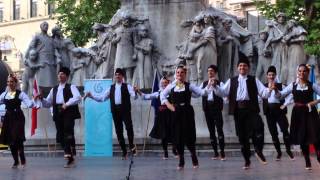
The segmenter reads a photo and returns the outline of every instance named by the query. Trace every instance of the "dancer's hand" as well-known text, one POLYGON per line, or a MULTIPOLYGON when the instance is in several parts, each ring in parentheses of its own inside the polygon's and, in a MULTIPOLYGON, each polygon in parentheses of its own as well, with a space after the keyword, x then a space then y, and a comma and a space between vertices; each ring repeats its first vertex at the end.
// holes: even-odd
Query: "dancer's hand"
POLYGON ((175 112, 175 106, 172 104, 168 102, 167 101, 166 105, 169 110, 173 112, 175 112))
POLYGON ((283 110, 287 107, 285 105, 281 105, 280 108, 282 110, 283 110))
POLYGON ((68 107, 65 103, 62 105, 62 109, 64 110, 68 107))
POLYGON ((86 92, 84 96, 83 95, 84 101, 87 97, 92 98, 92 96, 91 92, 86 92))

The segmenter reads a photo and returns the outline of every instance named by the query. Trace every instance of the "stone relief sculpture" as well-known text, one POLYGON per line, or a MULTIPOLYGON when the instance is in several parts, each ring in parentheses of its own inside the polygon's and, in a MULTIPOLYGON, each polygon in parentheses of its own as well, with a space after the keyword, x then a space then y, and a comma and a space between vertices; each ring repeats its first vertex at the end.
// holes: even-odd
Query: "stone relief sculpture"
POLYGON ((29 51, 29 55, 27 59, 24 59, 25 69, 22 75, 22 85, 23 83, 22 90, 23 92, 28 93, 32 91, 32 84, 36 73, 39 69, 44 67, 44 64, 39 62, 37 56, 37 51, 34 49, 30 49, 29 51))
POLYGON ((137 86, 142 89, 147 89, 152 88, 153 75, 152 56, 153 46, 153 41, 149 36, 149 32, 148 28, 144 25, 140 25, 139 29, 138 30, 138 35, 139 39, 135 45, 134 45, 136 52, 137 64, 134 72, 133 79, 133 85, 137 86))
POLYGON ((41 33, 36 35, 32 40, 25 55, 25 58, 28 59, 30 54, 30 50, 33 49, 37 52, 37 61, 39 61, 39 63, 43 65, 36 71, 35 76, 37 80, 38 84, 40 88, 48 88, 55 86, 57 83, 57 67, 58 55, 55 48, 53 38, 51 37, 47 34, 48 28, 48 24, 47 22, 43 22, 40 26, 41 30, 41 33))
POLYGON ((266 74, 268 69, 271 64, 272 58, 272 51, 270 46, 266 46, 266 42, 268 38, 268 32, 265 30, 259 32, 259 39, 255 46, 256 46, 257 51, 258 55, 258 63, 256 73, 256 77, 262 81, 262 82, 266 82, 266 74))
POLYGON ((97 36, 97 40, 94 46, 96 46, 96 55, 93 61, 97 64, 97 68, 93 76, 93 78, 97 79, 101 79, 112 78, 113 76, 114 67, 115 47, 112 42, 113 39, 115 35, 110 25, 96 23, 92 28, 95 34, 96 32, 97 36))
POLYGON ((288 28, 286 22, 286 18, 285 14, 281 12, 277 14, 276 18, 276 22, 269 21, 269 26, 268 24, 269 30, 268 32, 269 36, 266 45, 271 45, 273 53, 272 56, 272 64, 276 67, 279 80, 283 83, 287 83, 288 68, 287 63, 288 65, 287 58, 287 44, 283 41, 282 40, 288 28))
POLYGON ((239 42, 238 38, 240 38, 240 34, 236 32, 231 29, 232 25, 232 20, 231 18, 227 18, 223 20, 222 25, 223 23, 223 28, 220 29, 218 37, 219 55, 218 65, 219 67, 219 79, 223 81, 225 81, 230 77, 234 75, 235 75, 238 59, 238 54, 240 46, 240 42, 239 42))
POLYGON ((134 69, 136 66, 136 57, 134 57, 134 47, 135 41, 134 43, 135 37, 134 38, 135 33, 135 29, 132 24, 133 24, 133 19, 130 15, 125 13, 126 14, 123 14, 120 21, 121 23, 119 27, 115 29, 115 38, 111 42, 117 45, 115 59, 115 64, 114 69, 119 68, 121 68, 125 70, 126 74, 126 81, 131 84, 134 71, 134 69))
POLYGON ((59 26, 55 26, 57 27, 52 28, 52 36, 54 43, 55 48, 60 56, 61 61, 59 62, 59 66, 66 67, 70 68, 70 59, 72 55, 72 50, 75 46, 73 42, 68 38, 64 38, 62 34, 61 29, 59 26))
POLYGON ((73 54, 71 66, 71 73, 70 75, 71 79, 71 83, 77 86, 78 87, 83 87, 84 80, 86 77, 86 67, 87 63, 86 60, 87 60, 86 56, 87 52, 81 48, 75 48, 71 50, 73 54))
POLYGON ((283 40, 287 43, 288 47, 288 55, 287 60, 288 58, 288 64, 284 64, 284 66, 288 66, 288 73, 286 79, 285 77, 287 83, 289 83, 295 81, 296 77, 296 68, 299 64, 306 63, 307 63, 307 60, 306 55, 304 49, 304 42, 306 39, 307 32, 306 31, 302 26, 299 26, 295 20, 289 20, 288 23, 288 28, 287 32, 283 38, 283 40))

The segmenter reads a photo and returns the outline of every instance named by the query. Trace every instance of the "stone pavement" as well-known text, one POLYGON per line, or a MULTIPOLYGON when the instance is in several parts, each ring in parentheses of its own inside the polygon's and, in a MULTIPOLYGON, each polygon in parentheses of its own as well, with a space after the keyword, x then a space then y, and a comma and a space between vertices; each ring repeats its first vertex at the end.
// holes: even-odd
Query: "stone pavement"
MULTIPOLYGON (((310 172, 304 169, 304 161, 301 156, 297 157, 295 161, 290 161, 286 156, 279 162, 274 161, 271 156, 266 157, 269 163, 265 165, 260 164, 255 157, 252 157, 252 168, 246 171, 242 170, 243 160, 241 156, 229 157, 226 161, 212 160, 207 156, 200 156, 199 160, 200 164, 200 169, 192 169, 191 159, 186 155, 186 165, 184 170, 180 171, 176 171, 177 160, 172 158, 168 160, 161 160, 160 156, 146 157, 139 156, 134 158, 134 162, 130 178, 132 180, 205 180, 259 180, 271 179, 282 180, 303 180, 320 179, 320 167, 314 157, 312 160, 314 169, 310 172)), ((77 157, 76 167, 69 169, 64 169, 62 165, 66 162, 60 157, 27 157, 27 167, 24 169, 11 169, 12 161, 11 157, 3 156, 0 159, 0 180, 101 180, 124 180, 128 174, 129 160, 123 161, 118 159, 120 157, 107 158, 77 157)))

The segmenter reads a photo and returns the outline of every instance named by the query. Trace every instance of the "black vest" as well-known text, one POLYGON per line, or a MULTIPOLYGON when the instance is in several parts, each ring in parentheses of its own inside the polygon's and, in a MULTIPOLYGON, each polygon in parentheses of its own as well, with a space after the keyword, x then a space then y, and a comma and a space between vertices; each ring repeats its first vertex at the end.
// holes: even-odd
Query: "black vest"
MULTIPOLYGON (((267 113, 269 109, 268 108, 268 99, 263 99, 263 111, 265 115, 267 113)), ((281 91, 282 89, 282 83, 277 83, 275 84, 277 89, 281 91)), ((280 100, 280 104, 283 105, 285 101, 286 100, 280 100)), ((287 108, 286 108, 282 111, 286 113, 287 112, 287 108)), ((264 84, 266 86, 264 87, 268 87, 268 83, 264 84)))
MULTIPOLYGON (((247 89, 250 101, 249 106, 248 108, 254 112, 259 113, 260 111, 258 101, 258 91, 255 77, 253 76, 248 75, 246 81, 247 89)), ((237 106, 237 102, 236 101, 238 85, 239 84, 238 80, 238 76, 237 76, 230 79, 230 83, 229 102, 229 114, 234 114, 235 110, 237 106)))
POLYGON ((189 88, 190 84, 187 82, 184 83, 185 87, 185 91, 177 92, 174 91, 174 88, 171 89, 170 97, 169 102, 170 100, 170 103, 178 105, 181 103, 183 103, 187 105, 190 105, 191 101, 192 93, 189 88))
MULTIPOLYGON (((213 100, 213 105, 210 106, 211 108, 216 109, 220 111, 224 110, 223 109, 223 99, 220 97, 215 95, 214 91, 212 91, 214 102, 213 100)), ((204 111, 208 110, 209 106, 208 103, 207 96, 203 96, 202 99, 202 106, 204 111)), ((204 81, 203 84, 202 89, 206 87, 208 85, 208 81, 204 81)), ((218 84, 220 84, 220 81, 218 81, 218 84)))
MULTIPOLYGON (((130 96, 127 85, 126 83, 122 83, 121 86, 121 110, 125 112, 127 112, 131 111, 131 105, 130 96)), ((110 93, 111 111, 114 112, 115 110, 115 84, 112 84, 110 89, 110 93)))
POLYGON ((21 103, 21 99, 20 101, 19 96, 21 92, 20 90, 16 90, 16 93, 14 98, 12 99, 5 99, 6 96, 8 92, 5 93, 4 98, 5 109, 10 112, 14 112, 21 111, 21 107, 20 109, 21 103))
MULTIPOLYGON (((68 106, 64 111, 65 114, 64 115, 69 119, 77 119, 81 118, 81 116, 79 110, 78 105, 70 105, 72 106, 68 106)), ((55 86, 53 89, 52 108, 53 106, 53 119, 54 121, 57 117, 58 113, 58 108, 56 103, 56 99, 57 95, 58 86, 55 86)), ((71 85, 69 84, 65 84, 65 86, 63 90, 63 97, 65 102, 69 102, 68 101, 73 95, 71 89, 71 85)))

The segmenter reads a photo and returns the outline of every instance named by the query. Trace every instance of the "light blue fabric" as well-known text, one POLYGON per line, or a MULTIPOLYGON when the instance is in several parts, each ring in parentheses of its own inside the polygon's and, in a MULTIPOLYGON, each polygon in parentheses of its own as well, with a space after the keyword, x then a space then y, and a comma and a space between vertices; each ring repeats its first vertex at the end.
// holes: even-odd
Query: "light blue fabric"
MULTIPOLYGON (((85 156, 102 156, 111 157, 113 153, 112 148, 112 116, 110 106, 110 100, 100 103, 93 100, 88 97, 85 101, 85 108, 84 106, 85 112, 85 156)), ((90 92, 97 95, 101 95, 105 92, 107 88, 111 86, 113 80, 85 80, 84 84, 85 88, 85 92, 90 92)))

